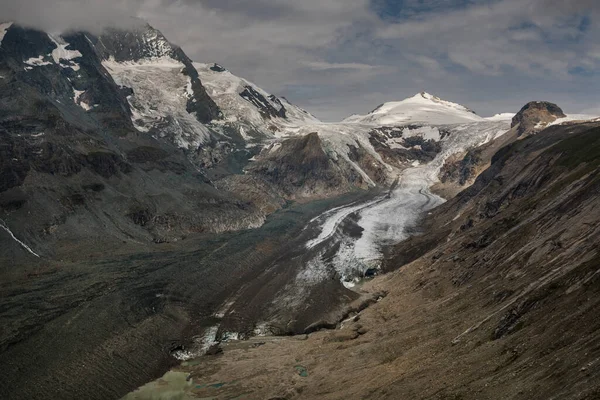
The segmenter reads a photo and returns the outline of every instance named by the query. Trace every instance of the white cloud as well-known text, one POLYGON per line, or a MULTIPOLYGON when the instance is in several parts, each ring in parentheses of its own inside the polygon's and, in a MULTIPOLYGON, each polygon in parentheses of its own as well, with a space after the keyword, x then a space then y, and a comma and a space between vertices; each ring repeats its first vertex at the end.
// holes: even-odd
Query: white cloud
POLYGON ((309 67, 314 70, 358 70, 369 71, 381 68, 382 67, 367 64, 355 63, 338 63, 320 62, 316 62, 303 62, 303 64, 309 67))

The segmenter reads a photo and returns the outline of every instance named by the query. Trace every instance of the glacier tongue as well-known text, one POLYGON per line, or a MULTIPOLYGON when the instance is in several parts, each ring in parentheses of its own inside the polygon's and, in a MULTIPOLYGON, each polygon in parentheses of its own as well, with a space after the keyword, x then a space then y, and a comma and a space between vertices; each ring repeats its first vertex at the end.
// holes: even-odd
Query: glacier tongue
POLYGON ((306 245, 308 249, 319 249, 317 256, 310 262, 310 268, 299 273, 298 279, 306 281, 307 275, 320 276, 330 267, 334 268, 346 284, 363 275, 367 269, 377 267, 382 255, 381 251, 383 246, 404 240, 408 237, 408 229, 415 225, 422 214, 444 202, 442 198, 430 192, 430 187, 437 182, 440 169, 451 155, 465 151, 472 147, 482 145, 504 134, 510 127, 506 121, 496 122, 486 121, 443 127, 451 133, 442 140, 442 150, 433 161, 427 164, 410 167, 400 173, 397 186, 390 194, 363 204, 352 205, 326 213, 314 221, 319 225, 320 233, 315 239, 309 241, 306 245), (355 238, 344 232, 343 223, 353 213, 356 217, 356 223, 362 230, 360 237, 355 238), (334 257, 324 260, 323 255, 337 243, 342 243, 334 257))

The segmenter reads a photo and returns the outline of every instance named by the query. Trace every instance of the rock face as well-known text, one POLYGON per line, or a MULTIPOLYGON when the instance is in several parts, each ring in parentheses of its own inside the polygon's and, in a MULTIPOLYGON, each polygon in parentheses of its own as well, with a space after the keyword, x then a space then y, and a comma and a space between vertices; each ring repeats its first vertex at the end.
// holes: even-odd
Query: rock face
POLYGON ((336 193, 342 193, 348 190, 352 185, 359 186, 363 183, 359 175, 352 173, 352 169, 347 166, 337 164, 329 158, 323 149, 318 133, 312 133, 302 137, 289 139, 273 147, 267 149, 259 156, 257 161, 250 164, 247 169, 248 173, 259 177, 282 192, 282 197, 290 199, 313 198, 322 197, 336 193))
POLYGON ((518 133, 519 136, 538 131, 544 128, 549 124, 553 122, 557 119, 566 117, 561 108, 555 104, 542 101, 535 101, 527 104, 512 118, 512 128, 517 127, 518 133))
POLYGON ((240 94, 242 98, 251 103, 258 109, 263 118, 268 119, 279 117, 284 119, 286 116, 286 110, 282 103, 275 97, 269 97, 269 100, 278 102, 274 105, 278 105, 278 109, 259 92, 251 86, 247 85, 240 94))

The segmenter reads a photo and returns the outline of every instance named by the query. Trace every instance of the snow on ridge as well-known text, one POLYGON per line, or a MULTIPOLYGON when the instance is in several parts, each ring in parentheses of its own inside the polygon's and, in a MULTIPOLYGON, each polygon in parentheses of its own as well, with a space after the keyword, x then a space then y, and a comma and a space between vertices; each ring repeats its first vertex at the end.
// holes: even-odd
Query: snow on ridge
POLYGON ((0 23, 0 47, 1 47, 4 37, 9 28, 13 25, 13 22, 7 22, 3 23, 0 23))
POLYGON ((600 116, 596 115, 582 114, 567 114, 567 116, 562 118, 559 118, 552 122, 547 125, 547 127, 550 126, 559 125, 565 123, 579 121, 583 122, 592 121, 596 121, 600 119, 600 116))
POLYGON ((289 102, 284 98, 277 98, 252 82, 233 74, 228 70, 216 71, 211 69, 215 64, 193 63, 199 74, 201 81, 210 96, 220 108, 225 117, 223 121, 213 121, 215 125, 235 123, 241 127, 242 136, 246 139, 251 139, 250 131, 257 131, 269 136, 284 136, 288 134, 290 129, 293 130, 302 126, 321 122, 316 117, 289 102), (255 105, 239 96, 249 86, 264 98, 269 105, 278 111, 283 106, 286 110, 286 118, 274 117, 270 119, 264 117, 255 105), (277 103, 278 99, 282 104, 277 103))

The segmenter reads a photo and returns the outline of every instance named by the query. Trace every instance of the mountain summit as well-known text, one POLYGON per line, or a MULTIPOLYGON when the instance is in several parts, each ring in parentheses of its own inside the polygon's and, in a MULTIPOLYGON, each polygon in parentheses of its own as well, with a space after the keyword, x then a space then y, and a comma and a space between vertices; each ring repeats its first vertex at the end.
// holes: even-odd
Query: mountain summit
POLYGON ((511 126, 517 128, 519 136, 529 133, 541 130, 558 119, 565 118, 566 116, 561 108, 556 104, 543 101, 534 101, 527 104, 513 117, 511 126))
POLYGON ((426 92, 422 92, 401 101, 392 102, 388 102, 381 105, 367 115, 354 115, 344 120, 344 122, 353 123, 383 125, 393 125, 416 122, 426 122, 439 125, 450 124, 474 122, 481 121, 482 118, 469 109, 459 104, 447 101, 426 92))

